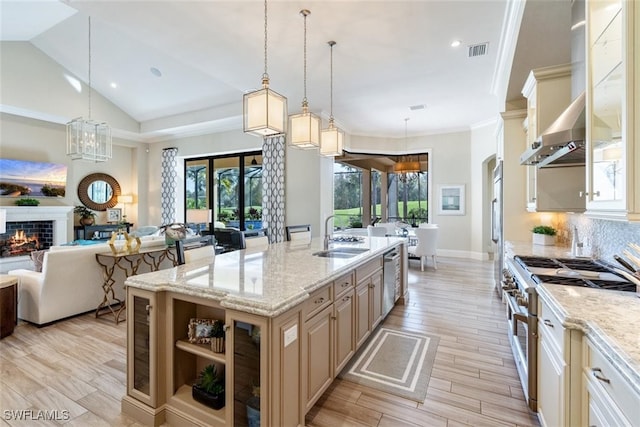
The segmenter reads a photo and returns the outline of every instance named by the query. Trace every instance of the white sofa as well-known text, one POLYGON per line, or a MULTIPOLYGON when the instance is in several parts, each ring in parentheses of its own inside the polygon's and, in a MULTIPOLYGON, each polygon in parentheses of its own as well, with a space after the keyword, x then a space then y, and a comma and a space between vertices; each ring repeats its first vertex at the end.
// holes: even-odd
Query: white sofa
MULTIPOLYGON (((107 242, 83 246, 53 246, 44 255, 41 273, 24 269, 12 270, 7 273, 19 277, 18 314, 19 318, 38 325, 43 325, 62 319, 96 309, 103 300, 104 294, 102 287, 103 281, 103 270, 96 260, 95 253, 111 252, 107 242)), ((118 298, 124 301, 124 273, 116 269, 114 289, 118 298)), ((147 236, 142 239, 142 248, 165 245, 164 237, 147 236)), ((149 267, 143 262, 137 273, 149 272, 149 267)), ((170 262, 164 261, 160 268, 173 266, 170 262)))

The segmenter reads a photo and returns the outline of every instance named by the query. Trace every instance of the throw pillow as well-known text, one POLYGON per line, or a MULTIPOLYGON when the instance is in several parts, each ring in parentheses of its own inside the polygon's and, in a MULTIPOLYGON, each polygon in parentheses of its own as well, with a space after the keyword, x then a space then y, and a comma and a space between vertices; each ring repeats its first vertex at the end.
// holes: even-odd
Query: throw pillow
POLYGON ((42 272, 42 267, 44 256, 44 254, 48 251, 46 250, 42 250, 38 251, 32 251, 30 254, 32 262, 33 260, 34 267, 34 271, 38 272, 42 272))

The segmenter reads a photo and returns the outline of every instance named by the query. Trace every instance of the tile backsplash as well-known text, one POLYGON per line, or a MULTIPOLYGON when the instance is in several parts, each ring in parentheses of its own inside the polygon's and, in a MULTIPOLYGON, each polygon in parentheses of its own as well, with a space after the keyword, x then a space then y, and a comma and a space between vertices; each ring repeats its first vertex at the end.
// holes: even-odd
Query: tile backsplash
POLYGON ((583 255, 609 262, 617 266, 617 264, 613 257, 615 253, 627 259, 622 252, 629 249, 628 244, 632 242, 640 245, 640 223, 594 219, 578 214, 566 214, 566 221, 562 226, 566 231, 565 235, 567 240, 566 243, 570 245, 573 227, 577 227, 579 239, 584 244, 583 255))

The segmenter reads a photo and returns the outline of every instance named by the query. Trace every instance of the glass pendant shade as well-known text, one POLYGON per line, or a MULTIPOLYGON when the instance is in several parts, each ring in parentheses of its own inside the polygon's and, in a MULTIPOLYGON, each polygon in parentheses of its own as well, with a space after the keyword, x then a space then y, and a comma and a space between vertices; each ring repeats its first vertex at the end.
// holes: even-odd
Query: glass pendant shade
POLYGON ((333 157, 342 155, 344 144, 344 132, 340 129, 334 126, 333 119, 330 119, 329 126, 328 128, 321 131, 321 137, 320 154, 329 157, 333 157))
POLYGON ((308 107, 304 106, 302 113, 289 116, 289 130, 288 134, 289 138, 289 144, 297 148, 311 149, 320 146, 320 135, 321 121, 318 116, 308 111, 308 107))
POLYGON ((285 133, 286 131, 287 105, 287 98, 270 89, 268 85, 268 77, 263 80, 263 88, 259 90, 244 94, 243 99, 243 122, 244 132, 263 137, 285 133))
POLYGON ((106 123, 99 123, 89 119, 77 118, 67 124, 67 154, 73 160, 86 160, 98 162, 106 161, 112 158, 112 142, 111 131, 109 127, 106 123))

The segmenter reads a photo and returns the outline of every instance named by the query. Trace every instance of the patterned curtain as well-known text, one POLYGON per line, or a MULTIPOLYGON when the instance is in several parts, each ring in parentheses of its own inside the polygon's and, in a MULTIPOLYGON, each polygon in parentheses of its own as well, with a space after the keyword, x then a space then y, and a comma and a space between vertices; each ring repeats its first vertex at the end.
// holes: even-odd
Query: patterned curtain
POLYGON ((276 135, 278 136, 267 137, 263 139, 262 156, 263 154, 262 174, 263 196, 262 204, 263 212, 262 220, 263 222, 263 227, 267 228, 269 237, 270 243, 275 243, 285 241, 285 156, 286 148, 284 135, 276 135))
POLYGON ((175 206, 176 204, 177 177, 177 157, 178 149, 174 147, 164 149, 162 153, 161 191, 161 217, 163 226, 175 222, 176 212, 175 206))

